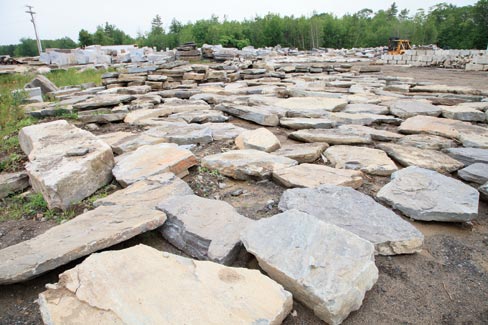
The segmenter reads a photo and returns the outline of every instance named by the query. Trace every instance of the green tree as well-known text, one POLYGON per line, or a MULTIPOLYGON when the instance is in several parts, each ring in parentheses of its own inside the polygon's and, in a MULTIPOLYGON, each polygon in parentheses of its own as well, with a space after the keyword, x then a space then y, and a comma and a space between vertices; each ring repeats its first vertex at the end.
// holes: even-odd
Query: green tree
POLYGON ((93 35, 88 32, 87 30, 83 29, 79 31, 78 37, 79 45, 83 47, 86 46, 93 45, 93 35))

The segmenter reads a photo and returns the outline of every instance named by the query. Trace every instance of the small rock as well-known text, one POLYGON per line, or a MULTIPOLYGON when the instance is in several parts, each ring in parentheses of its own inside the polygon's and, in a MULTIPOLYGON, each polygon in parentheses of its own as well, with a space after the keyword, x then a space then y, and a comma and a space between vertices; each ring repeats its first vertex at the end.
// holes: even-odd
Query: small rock
POLYGON ((236 146, 240 149, 253 149, 268 152, 272 152, 280 148, 281 144, 277 137, 273 133, 268 130, 264 128, 260 128, 253 130, 248 130, 241 133, 235 140, 236 146))

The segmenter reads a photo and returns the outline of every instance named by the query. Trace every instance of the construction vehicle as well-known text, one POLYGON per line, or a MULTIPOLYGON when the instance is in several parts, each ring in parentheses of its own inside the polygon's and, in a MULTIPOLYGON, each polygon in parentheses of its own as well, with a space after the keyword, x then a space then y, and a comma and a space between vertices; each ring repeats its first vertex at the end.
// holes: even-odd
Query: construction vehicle
POLYGON ((388 54, 391 55, 401 55, 405 53, 405 51, 411 49, 410 41, 408 40, 403 40, 397 37, 391 37, 389 38, 388 47, 388 54))

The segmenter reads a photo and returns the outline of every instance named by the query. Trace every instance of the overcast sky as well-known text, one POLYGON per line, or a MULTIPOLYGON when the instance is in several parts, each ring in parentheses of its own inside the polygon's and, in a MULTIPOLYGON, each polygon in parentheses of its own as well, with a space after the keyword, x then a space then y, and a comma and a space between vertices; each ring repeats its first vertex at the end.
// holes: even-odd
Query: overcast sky
MULTIPOLYGON (((143 0, 87 0, 77 1, 55 0, 0 0, 0 44, 16 44, 22 36, 34 38, 33 26, 30 22, 30 17, 25 11, 25 3, 34 6, 39 33, 42 39, 54 39, 68 36, 77 42, 79 30, 84 28, 91 32, 95 32, 96 26, 108 21, 132 36, 136 36, 137 32, 144 32, 150 29, 150 21, 157 14, 161 15, 166 28, 173 17, 182 22, 193 21, 204 18, 209 18, 213 13, 222 18, 225 14, 229 20, 241 20, 245 18, 251 18, 257 15, 262 16, 270 12, 285 15, 311 15, 313 11, 333 13, 340 16, 346 13, 353 13, 365 8, 369 8, 375 11, 388 8, 394 0, 361 1, 357 0, 337 0, 333 1, 319 0, 243 0, 239 1, 223 0, 193 0, 171 1, 143 0)), ((419 8, 426 9, 444 0, 417 0, 403 1, 395 1, 400 9, 407 8, 413 13, 419 8)), ((446 2, 459 6, 473 4, 477 1, 455 0, 446 2)))

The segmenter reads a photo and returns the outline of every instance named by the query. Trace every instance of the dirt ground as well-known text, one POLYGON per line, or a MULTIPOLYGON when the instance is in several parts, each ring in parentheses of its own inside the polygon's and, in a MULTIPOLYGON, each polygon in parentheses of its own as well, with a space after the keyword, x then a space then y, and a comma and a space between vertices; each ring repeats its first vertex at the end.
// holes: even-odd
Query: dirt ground
MULTIPOLYGON (((459 224, 412 222, 425 236, 423 251, 417 254, 387 257, 377 255, 376 262, 379 269, 379 279, 375 286, 367 293, 361 309, 351 314, 342 324, 488 324, 488 202, 480 201, 479 218, 468 224, 459 224)), ((285 188, 270 181, 237 181, 193 167, 184 179, 199 196, 224 200, 231 204, 242 214, 254 220, 278 214, 277 204, 285 188)), ((27 282, 0 287, 0 324, 43 324, 35 300, 46 284, 57 282, 58 274, 80 263, 80 259, 27 282)), ((428 68, 410 68, 390 66, 383 66, 384 75, 389 75, 413 77, 419 81, 429 81, 442 84, 469 86, 480 89, 488 89, 488 72, 469 72, 428 68)), ((39 235, 56 224, 52 221, 20 220, 0 223, 0 249, 39 235)), ((152 231, 110 248, 121 249, 141 243, 180 255, 185 255, 166 242, 157 231, 152 231)), ((283 324, 323 324, 309 309, 296 302, 293 311, 283 324)), ((365 179, 365 184, 358 190, 372 196, 389 181, 389 177, 374 177, 365 179)), ((233 148, 233 142, 217 142, 193 151, 199 157, 233 148)), ((234 266, 258 268, 256 260, 243 251, 234 266)), ((292 143, 287 137, 288 130, 277 128, 269 128, 284 143, 292 143)), ((101 133, 123 129, 124 125, 112 125, 95 133, 101 133)), ((251 129, 259 126, 234 119, 235 123, 251 129)))

